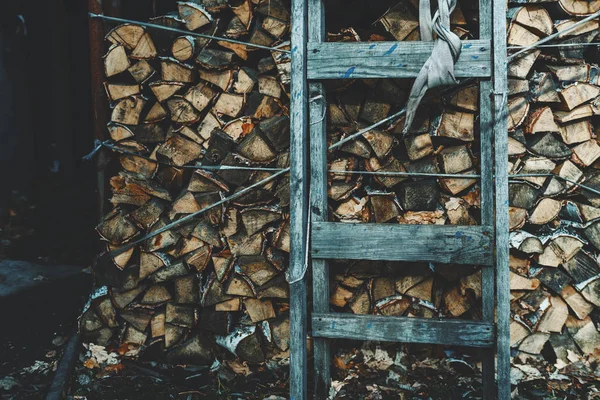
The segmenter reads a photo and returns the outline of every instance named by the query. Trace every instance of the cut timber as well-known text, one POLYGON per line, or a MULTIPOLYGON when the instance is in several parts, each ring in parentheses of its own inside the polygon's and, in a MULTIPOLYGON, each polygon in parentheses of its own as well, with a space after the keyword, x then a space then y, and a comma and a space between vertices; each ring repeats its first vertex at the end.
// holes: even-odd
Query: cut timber
POLYGON ((524 79, 509 79, 508 82, 509 95, 514 95, 528 93, 530 89, 529 88, 529 81, 524 79))
POLYGON ((265 139, 259 134, 257 130, 255 130, 246 136, 238 146, 238 153, 250 160, 257 162, 271 162, 276 158, 277 154, 265 139))
POLYGON ((559 0, 559 3, 562 9, 569 14, 575 16, 582 16, 591 14, 600 11, 600 0, 559 0))
POLYGON ((169 109, 171 118, 172 121, 183 124, 192 124, 196 122, 200 119, 200 114, 198 110, 187 100, 183 97, 179 96, 173 96, 167 100, 167 105, 169 109))
POLYGON ((108 128, 111 139, 117 142, 126 139, 132 138, 134 135, 130 128, 124 125, 116 123, 109 123, 107 127, 108 128))
POLYGON ((189 60, 195 57, 200 49, 200 45, 194 36, 182 36, 175 39, 171 47, 171 52, 174 58, 179 61, 182 62, 189 60))
POLYGON ((526 134, 527 133, 554 132, 559 132, 560 129, 554 120, 554 116, 550 107, 544 107, 533 111, 529 113, 525 127, 526 134))
POLYGON ((115 104, 111 114, 111 122, 121 123, 127 125, 137 125, 140 120, 140 115, 146 102, 143 98, 139 96, 123 98, 115 104))
POLYGON ((517 274, 510 272, 510 290, 526 290, 528 291, 535 290, 539 287, 540 283, 539 279, 529 279, 517 274))
POLYGON ((585 325, 578 329, 572 336, 574 341, 584 354, 594 354, 598 349, 597 345, 600 341, 600 333, 597 329, 595 323, 588 318, 587 317, 585 325))
POLYGON ((378 21, 384 28, 387 31, 398 41, 403 41, 412 32, 418 27, 418 19, 415 11, 409 3, 405 1, 400 1, 386 12, 378 21))
POLYGON ((395 199, 395 195, 393 194, 374 194, 369 197, 371 209, 374 216, 375 222, 380 223, 384 223, 389 221, 397 217, 400 213, 395 199))
POLYGON ((523 340, 519 346, 519 350, 531 354, 540 354, 545 344, 548 340, 550 336, 548 333, 537 332, 532 334, 523 340))
POLYGON ((600 114, 598 108, 591 104, 585 104, 568 111, 555 111, 555 118, 558 123, 564 124, 581 119, 590 117, 594 115, 600 114))
POLYGON ((163 82, 159 81, 155 82, 149 84, 149 86, 158 101, 162 102, 168 99, 180 90, 186 86, 184 83, 178 82, 163 82))
POLYGON ((557 66, 549 66, 549 68, 559 81, 570 82, 582 82, 584 83, 589 82, 590 76, 590 65, 586 64, 577 64, 579 65, 557 66))
POLYGON ((104 57, 104 69, 106 77, 111 77, 119 74, 127 70, 131 65, 126 53, 124 45, 116 44, 111 46, 108 51, 104 57))
POLYGON ((514 207, 509 207, 509 227, 510 231, 517 230, 523 227, 526 221, 527 217, 527 210, 522 208, 514 207))
POLYGON ((137 83, 142 83, 148 80, 155 72, 154 68, 145 60, 141 60, 136 63, 132 65, 128 68, 128 71, 137 83))
POLYGON ((150 34, 146 32, 140 39, 138 43, 133 51, 130 56, 133 59, 152 59, 156 57, 158 53, 150 34))
POLYGON ((537 332, 552 332, 561 333, 564 325, 569 315, 567 304, 558 296, 552 296, 550 299, 550 307, 546 310, 537 326, 537 332))
POLYGON ((540 54, 541 54, 541 49, 521 54, 508 65, 508 76, 514 78, 523 79, 527 78, 530 71, 540 54))
POLYGON ((554 199, 548 198, 544 198, 538 203, 529 218, 529 222, 536 225, 542 225, 548 223, 558 217, 558 215, 562 207, 562 202, 554 199))
POLYGON ((199 111, 203 111, 213 100, 218 93, 208 85, 201 83, 196 86, 189 89, 184 96, 185 99, 190 102, 195 109, 199 111))
POLYGON ((212 17, 207 10, 203 7, 201 5, 189 2, 179 2, 178 5, 179 15, 185 23, 186 27, 191 31, 193 31, 204 26, 208 24, 212 21, 212 17))
POLYGON ((541 72, 539 73, 534 73, 530 81, 531 96, 534 101, 540 103, 559 103, 560 99, 557 92, 558 90, 557 86, 551 74, 546 72, 541 72))
POLYGON ((252 322, 259 322, 275 318, 276 316, 273 306, 272 302, 269 300, 264 300, 253 299, 249 298, 244 301, 244 306, 247 312, 250 317, 252 322))
POLYGON ((596 140, 588 140, 576 146, 572 149, 573 154, 572 161, 576 164, 583 167, 587 167, 593 164, 600 156, 600 147, 596 140))
POLYGON ((469 151, 466 145, 458 146, 448 147, 442 150, 439 155, 440 166, 445 173, 450 174, 458 173, 469 169, 474 165, 469 151))
POLYGON ((106 36, 106 40, 107 40, 114 44, 121 44, 128 50, 134 50, 141 38, 145 32, 144 28, 138 25, 126 23, 118 26, 112 29, 106 36))
POLYGON ((590 303, 578 292, 570 285, 566 285, 563 289, 560 294, 563 299, 568 305, 575 315, 580 319, 584 319, 594 310, 594 306, 590 303))
POLYGON ((600 278, 593 281, 585 286, 581 291, 582 296, 589 302, 593 304, 596 307, 600 307, 600 278))
POLYGON ((209 70, 199 69, 198 71, 200 79, 207 82, 211 83, 215 85, 224 91, 227 91, 232 84, 234 75, 234 70, 225 70, 221 71, 217 70, 209 70))
POLYGON ((141 89, 140 85, 110 84, 112 83, 105 82, 105 89, 108 96, 111 101, 116 101, 125 98, 135 96, 139 94, 141 89))
POLYGON ((571 149, 567 146, 553 133, 544 133, 542 134, 538 134, 532 137, 528 141, 528 149, 534 154, 552 159, 564 159, 570 157, 572 154, 571 149))
POLYGON ((182 166, 201 157, 202 151, 202 146, 195 142, 188 139, 181 135, 175 134, 162 145, 158 149, 157 153, 167 158, 173 164, 177 166, 182 166))
POLYGON ((410 136, 404 139, 404 142, 407 150, 408 156, 411 160, 418 160, 433 153, 434 149, 430 134, 429 133, 425 133, 420 135, 410 136))
POLYGON ((569 145, 584 142, 592 138, 592 126, 589 120, 582 120, 574 122, 565 124, 560 126, 559 129, 562 138, 565 143, 569 145))
POLYGON ((540 36, 534 33, 518 23, 511 23, 507 35, 507 39, 508 45, 515 46, 528 46, 535 43, 540 40, 540 36))
POLYGON ((508 119, 508 126, 509 132, 514 130, 522 124, 525 120, 529 111, 529 103, 526 98, 522 96, 518 96, 513 98, 508 101, 508 110, 509 114, 508 119))
POLYGON ((194 80, 194 69, 190 66, 186 64, 180 62, 174 59, 165 58, 161 58, 161 79, 164 81, 173 82, 192 83, 194 80))
POLYGON ((103 239, 114 245, 120 245, 131 239, 139 233, 139 229, 121 212, 117 208, 103 219, 96 229, 103 239))
POLYGON ((600 95, 600 87, 599 87, 585 83, 575 83, 559 91, 559 95, 563 103, 567 110, 572 110, 576 107, 600 95))
POLYGON ((202 67, 211 70, 218 69, 216 70, 224 69, 231 66, 233 64, 235 53, 230 51, 213 49, 205 49, 200 52, 196 58, 196 62, 202 67))
POLYGON ((442 115, 439 126, 436 130, 436 135, 444 137, 453 138, 469 142, 475 140, 474 130, 475 115, 471 113, 456 111, 447 108, 442 115))
POLYGON ((238 116, 241 112, 245 105, 245 96, 241 95, 226 93, 222 93, 219 97, 213 109, 218 115, 226 115, 234 118, 238 116))
POLYGON ((548 12, 544 6, 540 5, 527 5, 527 6, 509 9, 508 16, 515 22, 523 26, 529 30, 540 36, 546 36, 553 33, 553 22, 548 12))

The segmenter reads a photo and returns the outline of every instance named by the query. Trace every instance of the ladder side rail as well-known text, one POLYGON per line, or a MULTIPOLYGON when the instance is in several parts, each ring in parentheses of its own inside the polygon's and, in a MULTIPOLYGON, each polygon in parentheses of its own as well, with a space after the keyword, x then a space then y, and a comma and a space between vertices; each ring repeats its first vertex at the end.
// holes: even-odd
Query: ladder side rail
POLYGON ((305 0, 292 0, 291 5, 292 16, 291 39, 290 124, 290 258, 289 266, 290 296, 290 399, 297 400, 306 400, 308 383, 307 374, 307 299, 306 280, 304 274, 306 249, 307 207, 307 151, 306 147, 307 137, 307 84, 306 61, 307 21, 307 8, 305 0))
POLYGON ((507 10, 507 4, 505 0, 493 0, 493 17, 494 69, 493 73, 494 91, 494 106, 495 110, 494 121, 495 178, 496 216, 496 317, 497 369, 498 379, 497 400, 507 400, 511 398, 510 370, 510 330, 509 326, 510 300, 509 271, 509 234, 508 211, 508 140, 507 99, 508 95, 507 80, 506 14, 507 10))
MULTIPOLYGON (((327 121, 326 117, 327 107, 324 86, 321 82, 309 82, 309 89, 310 99, 309 103, 310 139, 310 214, 311 222, 324 222, 328 220, 327 174, 327 142, 326 133, 327 121)), ((314 336, 314 367, 315 375, 314 398, 319 399, 327 397, 329 391, 331 375, 330 368, 330 339, 314 336)), ((329 297, 330 292, 329 279, 329 268, 327 259, 312 259, 313 313, 326 313, 330 312, 329 297)), ((308 0, 308 20, 309 28, 308 37, 309 43, 322 43, 325 39, 325 26, 324 5, 322 0, 308 0)))
MULTIPOLYGON (((492 79, 481 79, 479 89, 480 153, 481 183, 481 224, 492 227, 495 236, 494 191, 493 126, 494 116, 491 96, 492 92, 492 79)), ((482 268, 482 320, 494 324, 495 320, 495 268, 482 268)), ((495 366, 495 347, 482 349, 482 379, 483 393, 496 393, 495 366)), ((491 0, 479 0, 480 20, 479 26, 480 30, 479 39, 492 40, 492 16, 490 12, 481 12, 481 10, 491 10, 491 0)))

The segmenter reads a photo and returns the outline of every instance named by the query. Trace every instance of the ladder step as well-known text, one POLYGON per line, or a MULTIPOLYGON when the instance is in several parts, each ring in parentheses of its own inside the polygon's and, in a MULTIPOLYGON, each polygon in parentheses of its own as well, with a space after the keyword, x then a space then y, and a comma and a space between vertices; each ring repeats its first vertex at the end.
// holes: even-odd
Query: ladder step
MULTIPOLYGON (((360 42, 356 43, 340 42, 326 42, 322 43, 308 42, 307 55, 307 74, 309 80, 361 78, 415 78, 430 55, 433 48, 433 42, 360 42)), ((455 65, 455 77, 460 78, 480 78, 491 77, 492 66, 491 45, 490 40, 474 40, 470 41, 462 41, 462 50, 460 56, 455 65)))
POLYGON ((335 339, 346 339, 414 343, 422 343, 490 348, 494 346, 495 339, 493 323, 462 320, 437 320, 422 318, 346 314, 340 313, 314 313, 312 317, 312 332, 314 337, 321 337, 335 339))
POLYGON ((311 233, 312 249, 312 257, 316 259, 360 259, 417 262, 435 262, 449 264, 458 264, 493 265, 493 228, 485 226, 453 226, 378 224, 366 224, 323 222, 314 222, 311 233))

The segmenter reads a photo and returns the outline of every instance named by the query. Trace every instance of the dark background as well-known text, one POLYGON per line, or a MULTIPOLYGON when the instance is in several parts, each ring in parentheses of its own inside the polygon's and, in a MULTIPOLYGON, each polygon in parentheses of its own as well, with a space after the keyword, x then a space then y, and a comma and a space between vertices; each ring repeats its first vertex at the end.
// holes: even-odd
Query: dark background
MULTIPOLYGON (((0 135, 0 146, 11 155, 0 162, 0 186, 5 192, 11 192, 8 207, 10 211, 9 226, 1 232, 0 257, 84 265, 89 265, 101 246, 93 229, 100 217, 95 162, 84 162, 81 157, 90 152, 94 145, 91 92, 90 46, 88 0, 6 0, 0 2, 0 22, 5 69, 13 87, 14 129, 11 134, 16 141, 16 146, 10 145, 8 140, 0 135), (19 24, 18 14, 25 19, 26 36, 19 24)), ((103 0, 104 14, 142 21, 177 9, 175 0, 103 0)), ((105 34, 117 24, 103 23, 105 34)), ((102 54, 108 49, 103 40, 99 48, 102 54)), ((5 120, 0 115, 0 125, 9 123, 5 120)), ((105 176, 110 178, 110 168, 105 176)))

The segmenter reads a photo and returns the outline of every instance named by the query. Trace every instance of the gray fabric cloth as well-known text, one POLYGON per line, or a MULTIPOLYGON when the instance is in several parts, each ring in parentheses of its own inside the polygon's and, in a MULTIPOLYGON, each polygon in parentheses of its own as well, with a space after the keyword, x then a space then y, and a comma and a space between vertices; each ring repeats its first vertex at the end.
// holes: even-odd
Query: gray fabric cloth
POLYGON ((433 32, 437 34, 431 55, 420 71, 414 83, 410 93, 406 109, 406 115, 403 136, 409 131, 413 122, 418 106, 428 89, 444 85, 451 85, 457 83, 454 73, 454 65, 461 52, 461 42, 459 37, 450 30, 450 15, 456 6, 456 0, 438 0, 439 9, 431 19, 430 10, 430 0, 420 0, 419 17, 421 40, 426 41, 433 41, 433 32))

